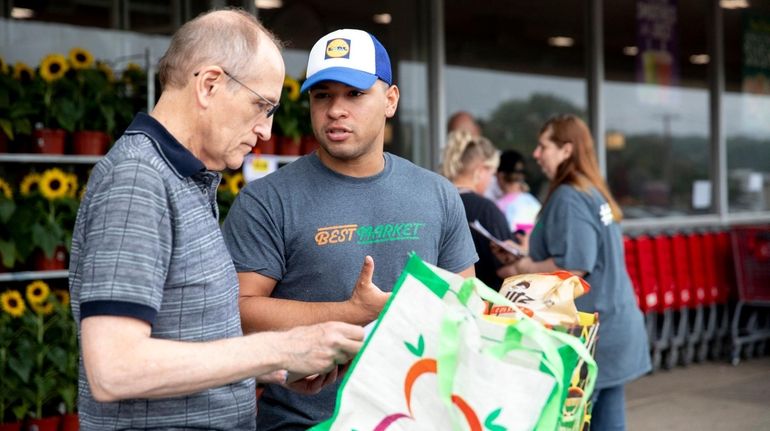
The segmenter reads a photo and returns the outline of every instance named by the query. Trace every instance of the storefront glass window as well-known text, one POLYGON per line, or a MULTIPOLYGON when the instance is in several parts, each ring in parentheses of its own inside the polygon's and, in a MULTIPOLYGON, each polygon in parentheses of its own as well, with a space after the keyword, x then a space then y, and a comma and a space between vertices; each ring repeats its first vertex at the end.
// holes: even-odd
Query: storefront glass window
POLYGON ((709 130, 707 25, 709 2, 690 0, 605 0, 603 4, 605 75, 605 84, 603 89, 607 152, 607 177, 611 190, 623 208, 627 218, 642 218, 707 213, 714 213, 711 188, 709 130))
POLYGON ((749 212, 770 210, 770 1, 752 0, 747 8, 723 9, 725 64, 725 88, 723 114, 727 148, 728 185, 728 204, 730 212, 749 212))

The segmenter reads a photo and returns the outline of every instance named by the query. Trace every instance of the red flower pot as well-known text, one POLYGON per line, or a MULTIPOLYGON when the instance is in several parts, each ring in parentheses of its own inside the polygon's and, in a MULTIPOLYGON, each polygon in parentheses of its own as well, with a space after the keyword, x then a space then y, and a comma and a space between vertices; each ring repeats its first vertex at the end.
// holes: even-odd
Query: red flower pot
POLYGON ((106 153, 107 145, 110 137, 104 132, 100 131, 78 131, 73 134, 73 148, 75 154, 84 155, 102 155, 106 153))
POLYGON ((42 271, 63 270, 67 268, 67 254, 65 246, 58 246, 55 250, 52 258, 48 258, 42 251, 38 251, 35 257, 35 269, 42 271))
POLYGON ((318 148, 319 144, 317 140, 314 135, 306 135, 302 137, 301 144, 301 154, 308 154, 314 152, 318 148))
POLYGON ((59 431, 79 431, 79 418, 77 413, 67 413, 62 417, 59 431))
POLYGON ((14 422, 12 423, 0 423, 0 431, 20 431, 21 429, 22 423, 20 422, 14 422))
POLYGON ((280 154, 282 155, 293 156, 300 155, 301 147, 301 138, 284 137, 281 138, 280 147, 280 154))
POLYGON ((64 154, 65 141, 66 137, 66 131, 62 129, 41 129, 33 131, 33 136, 35 144, 35 152, 43 154, 64 154))
POLYGON ((266 141, 260 140, 258 141, 256 146, 253 148, 252 152, 258 154, 276 154, 277 138, 275 135, 271 135, 270 139, 266 141))
POLYGON ((57 431, 60 423, 61 418, 58 416, 49 417, 36 419, 29 419, 25 426, 25 430, 30 431, 57 431))

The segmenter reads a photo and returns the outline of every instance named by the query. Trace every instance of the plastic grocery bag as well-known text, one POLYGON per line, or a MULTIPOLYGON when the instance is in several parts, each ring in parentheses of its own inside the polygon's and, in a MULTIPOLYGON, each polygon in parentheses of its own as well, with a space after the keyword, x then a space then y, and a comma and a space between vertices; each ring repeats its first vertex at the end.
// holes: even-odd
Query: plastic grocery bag
POLYGON ((354 360, 339 390, 334 415, 313 430, 483 430, 553 430, 561 427, 563 406, 567 397, 569 382, 579 359, 589 363, 589 373, 595 377, 595 363, 578 339, 570 335, 552 331, 525 316, 513 323, 488 320, 484 315, 490 302, 517 307, 476 279, 464 280, 458 276, 423 262, 413 254, 396 284, 390 299, 358 356, 354 360))

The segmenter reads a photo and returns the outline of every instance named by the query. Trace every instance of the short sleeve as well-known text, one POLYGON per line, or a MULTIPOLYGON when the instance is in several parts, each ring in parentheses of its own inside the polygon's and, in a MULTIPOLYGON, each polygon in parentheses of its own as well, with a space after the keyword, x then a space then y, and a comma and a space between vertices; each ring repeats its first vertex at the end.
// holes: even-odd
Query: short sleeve
POLYGON ((223 235, 237 272, 255 272, 280 281, 286 272, 285 247, 283 236, 283 224, 281 203, 271 184, 258 180, 250 183, 241 191, 230 209, 223 225, 223 235))
POLYGON ((551 199, 551 208, 543 221, 546 244, 548 255, 554 258, 556 265, 567 270, 578 270, 590 273, 596 264, 598 256, 599 233, 590 216, 590 209, 589 198, 581 199, 577 190, 566 187, 560 187, 551 199))
POLYGON ((172 247, 172 227, 169 219, 168 194, 160 174, 152 167, 138 160, 129 160, 117 165, 97 184, 88 185, 94 188, 86 211, 83 229, 84 242, 80 260, 82 278, 80 291, 81 319, 95 315, 117 315, 135 317, 152 323, 162 302, 164 285, 168 271, 172 247))
POLYGON ((453 188, 443 191, 446 198, 446 211, 442 237, 439 251, 438 266, 449 271, 455 272, 459 272, 473 265, 479 259, 475 249, 469 226, 462 201, 458 192, 453 188))

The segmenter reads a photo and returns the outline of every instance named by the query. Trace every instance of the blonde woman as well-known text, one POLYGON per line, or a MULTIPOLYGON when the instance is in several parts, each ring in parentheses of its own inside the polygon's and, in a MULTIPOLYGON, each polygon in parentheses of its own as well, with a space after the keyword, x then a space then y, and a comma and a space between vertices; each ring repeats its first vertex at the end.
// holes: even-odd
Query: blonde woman
MULTIPOLYGON (((442 174, 452 182, 460 193, 468 222, 479 221, 493 236, 504 240, 510 238, 510 232, 506 218, 494 202, 482 196, 493 178, 499 162, 499 152, 487 138, 474 136, 466 131, 456 131, 449 133, 442 163, 442 174)), ((491 288, 499 289, 503 280, 495 273, 502 263, 491 253, 489 241, 477 232, 472 231, 473 241, 480 260, 476 263, 476 276, 491 288)))

